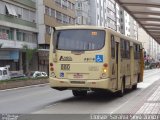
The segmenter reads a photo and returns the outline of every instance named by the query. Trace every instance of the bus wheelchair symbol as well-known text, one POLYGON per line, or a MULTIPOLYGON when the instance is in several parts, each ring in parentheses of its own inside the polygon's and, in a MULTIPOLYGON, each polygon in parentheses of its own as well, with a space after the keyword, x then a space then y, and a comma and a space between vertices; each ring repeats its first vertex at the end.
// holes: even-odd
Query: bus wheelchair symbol
POLYGON ((96 55, 96 62, 98 63, 102 63, 103 61, 103 55, 96 55))

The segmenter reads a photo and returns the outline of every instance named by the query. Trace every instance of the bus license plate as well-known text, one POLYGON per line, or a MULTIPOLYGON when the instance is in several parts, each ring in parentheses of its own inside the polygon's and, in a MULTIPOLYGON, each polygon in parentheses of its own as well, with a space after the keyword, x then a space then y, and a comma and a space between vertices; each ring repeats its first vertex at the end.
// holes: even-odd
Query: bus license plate
POLYGON ((73 78, 80 79, 84 78, 83 77, 83 74, 77 73, 75 74, 73 74, 73 78))

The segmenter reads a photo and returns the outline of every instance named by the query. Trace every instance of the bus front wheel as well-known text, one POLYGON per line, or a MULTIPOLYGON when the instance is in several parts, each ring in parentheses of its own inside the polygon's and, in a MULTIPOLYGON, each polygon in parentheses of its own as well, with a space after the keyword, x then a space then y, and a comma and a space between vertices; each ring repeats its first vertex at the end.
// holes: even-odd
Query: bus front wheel
POLYGON ((83 90, 84 91, 80 90, 72 90, 72 92, 75 97, 79 96, 83 96, 87 95, 87 91, 83 90))

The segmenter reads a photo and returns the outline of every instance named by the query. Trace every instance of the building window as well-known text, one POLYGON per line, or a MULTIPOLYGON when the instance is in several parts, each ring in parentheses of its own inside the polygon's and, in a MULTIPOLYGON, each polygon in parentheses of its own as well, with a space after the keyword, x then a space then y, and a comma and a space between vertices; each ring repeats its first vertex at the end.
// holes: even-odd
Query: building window
POLYGON ((62 21, 62 14, 60 12, 56 11, 56 17, 57 21, 61 23, 62 21))
POLYGON ((1 28, 0 26, 0 39, 9 40, 14 40, 14 33, 13 29, 7 28, 1 28))
POLYGON ((51 9, 51 17, 54 17, 55 19, 55 10, 53 9, 51 9))
POLYGON ((69 23, 71 24, 75 24, 75 19, 71 17, 69 17, 69 23))
POLYGON ((30 21, 35 23, 36 21, 36 16, 35 12, 30 11, 30 21))
POLYGON ((114 3, 113 3, 109 0, 108 2, 108 6, 112 6, 110 7, 115 8, 114 3))
POLYGON ((36 43, 37 41, 37 34, 30 32, 25 31, 17 30, 17 40, 20 41, 32 43, 36 43))
POLYGON ((75 6, 72 2, 71 7, 72 5, 71 9, 74 10, 75 8, 75 6))
POLYGON ((0 12, 1 14, 5 14, 5 3, 1 1, 0 2, 0 12))
POLYGON ((61 0, 55 0, 55 2, 56 4, 61 6, 61 0))
POLYGON ((68 1, 68 8, 71 9, 72 9, 72 3, 68 1))
POLYGON ((49 15, 49 7, 45 6, 45 14, 48 15, 49 15))
POLYGON ((50 34, 50 26, 46 25, 46 33, 49 34, 50 34))
POLYGON ((27 9, 23 9, 23 19, 27 21, 29 21, 29 11, 27 9))
POLYGON ((68 16, 64 14, 63 15, 63 23, 67 24, 69 21, 68 16))
POLYGON ((13 29, 9 29, 11 30, 6 30, 6 32, 8 35, 8 39, 10 40, 14 40, 14 33, 13 29))
POLYGON ((67 9, 67 0, 62 0, 62 7, 66 9, 67 9))

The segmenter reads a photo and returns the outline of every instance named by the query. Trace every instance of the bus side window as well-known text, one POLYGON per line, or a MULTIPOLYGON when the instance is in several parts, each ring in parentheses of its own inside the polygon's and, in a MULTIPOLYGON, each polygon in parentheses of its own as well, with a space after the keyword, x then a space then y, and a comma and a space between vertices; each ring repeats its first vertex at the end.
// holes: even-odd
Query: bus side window
POLYGON ((121 45, 121 58, 125 58, 125 52, 124 49, 125 51, 124 46, 124 40, 122 38, 120 43, 121 45))
POLYGON ((140 59, 140 45, 136 44, 134 44, 134 58, 136 59, 140 59))
POLYGON ((111 35, 111 54, 112 58, 115 58, 115 42, 114 35, 111 35))
POLYGON ((136 45, 138 46, 138 52, 137 50, 138 58, 136 59, 140 59, 140 45, 136 45))
POLYGON ((130 44, 127 40, 126 43, 126 48, 125 46, 126 50, 125 53, 126 51, 126 58, 128 58, 129 60, 130 56, 130 44))

